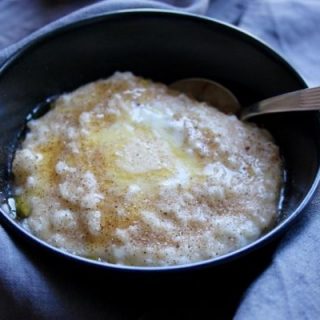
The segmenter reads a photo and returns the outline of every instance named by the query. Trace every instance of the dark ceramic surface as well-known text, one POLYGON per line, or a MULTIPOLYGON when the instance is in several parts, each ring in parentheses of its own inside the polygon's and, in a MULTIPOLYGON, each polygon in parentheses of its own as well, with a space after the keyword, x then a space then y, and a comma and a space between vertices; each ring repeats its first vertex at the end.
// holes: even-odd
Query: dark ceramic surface
MULTIPOLYGON (((5 63, 0 72, 0 186, 2 201, 10 192, 10 177, 9 170, 17 134, 25 120, 27 115, 35 106, 49 97, 75 88, 90 81, 109 76, 116 70, 124 71, 128 70, 142 76, 166 83, 170 83, 178 79, 189 77, 205 77, 219 82, 231 89, 238 97, 241 103, 245 105, 271 96, 306 87, 305 83, 289 64, 268 47, 254 38, 230 26, 213 20, 185 14, 161 11, 141 10, 108 14, 78 22, 52 32, 33 41, 5 63)), ((260 119, 260 123, 271 131, 280 147, 286 164, 287 178, 283 210, 276 227, 265 236, 248 246, 230 254, 216 259, 181 267, 155 268, 119 267, 88 260, 63 253, 30 235, 24 230, 5 212, 0 213, 1 222, 13 232, 31 241, 37 250, 40 246, 54 255, 103 268, 140 271, 192 269, 204 266, 216 266, 233 260, 260 247, 283 232, 298 215, 311 197, 319 180, 319 145, 320 123, 316 111, 296 114, 270 115, 260 119)))

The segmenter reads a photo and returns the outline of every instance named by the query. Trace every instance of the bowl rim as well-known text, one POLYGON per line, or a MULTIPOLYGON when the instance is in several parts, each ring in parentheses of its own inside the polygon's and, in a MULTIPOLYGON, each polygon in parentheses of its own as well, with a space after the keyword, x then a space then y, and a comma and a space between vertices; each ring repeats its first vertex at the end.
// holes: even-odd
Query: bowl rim
MULTIPOLYGON (((260 248, 273 240, 288 228, 298 216, 310 201, 315 192, 320 181, 320 165, 318 163, 317 172, 306 195, 300 203, 284 220, 258 239, 243 247, 223 255, 205 260, 180 265, 160 266, 131 266, 119 264, 114 264, 103 261, 94 260, 73 254, 53 246, 37 237, 23 227, 5 210, 0 207, 0 222, 13 229, 32 242, 47 250, 65 258, 87 265, 95 266, 99 268, 124 272, 131 272, 131 271, 143 273, 178 271, 208 267, 214 267, 232 261, 260 248)), ((231 32, 246 42, 250 42, 256 48, 261 50, 279 63, 288 70, 289 73, 299 81, 302 87, 307 87, 306 81, 284 57, 273 49, 270 45, 252 34, 226 22, 196 14, 188 13, 177 10, 157 9, 125 9, 96 14, 92 16, 83 18, 67 24, 42 33, 30 40, 6 59, 0 67, 0 78, 6 73, 15 62, 37 46, 65 32, 103 21, 109 18, 131 15, 151 14, 168 16, 185 19, 190 19, 202 23, 219 26, 225 32, 231 32)), ((320 121, 318 117, 318 122, 320 127, 320 121)))

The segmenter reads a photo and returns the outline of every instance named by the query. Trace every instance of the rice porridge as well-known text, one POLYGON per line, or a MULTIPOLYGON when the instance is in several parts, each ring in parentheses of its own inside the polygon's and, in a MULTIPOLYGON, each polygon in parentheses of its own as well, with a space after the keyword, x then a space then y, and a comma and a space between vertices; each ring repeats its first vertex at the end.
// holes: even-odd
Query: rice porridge
POLYGON ((74 254, 117 264, 148 266, 160 266, 182 264, 209 259, 237 249, 255 240, 271 227, 276 217, 282 178, 279 151, 268 132, 253 125, 241 122, 234 116, 225 115, 211 106, 193 100, 160 84, 137 77, 128 72, 118 72, 106 80, 100 80, 83 86, 71 93, 62 95, 56 100, 52 109, 40 118, 28 122, 29 131, 16 153, 13 165, 16 204, 22 225, 35 235, 52 245, 74 254))

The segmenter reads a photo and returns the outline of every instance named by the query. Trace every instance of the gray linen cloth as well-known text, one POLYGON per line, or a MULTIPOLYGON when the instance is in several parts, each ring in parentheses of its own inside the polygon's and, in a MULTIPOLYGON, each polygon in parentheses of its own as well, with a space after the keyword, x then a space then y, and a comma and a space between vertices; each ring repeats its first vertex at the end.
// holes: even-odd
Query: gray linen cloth
MULTIPOLYGON (((320 319, 320 215, 320 195, 319 190, 300 219, 283 238, 269 262, 253 281, 235 283, 219 302, 214 294, 216 287, 210 281, 199 284, 198 289, 210 287, 211 294, 205 299, 177 300, 173 310, 166 307, 169 297, 173 300, 174 296, 165 292, 160 295, 151 290, 146 294, 152 297, 146 303, 141 292, 132 291, 123 282, 118 293, 114 292, 110 279, 103 279, 89 271, 78 274, 74 269, 70 270, 59 261, 47 259, 27 247, 11 234, 9 235, 0 225, 0 319, 170 319, 182 319, 205 318, 205 313, 210 312, 206 317, 224 319, 234 317, 238 319, 320 319), (228 298, 235 292, 236 298, 228 298), (151 303, 153 295, 155 301, 151 303)), ((178 9, 200 14, 204 14, 236 25, 260 37, 288 59, 305 78, 311 87, 320 83, 320 0, 214 0, 209 3, 205 0, 127 1, 108 0, 103 1, 78 11, 43 28, 16 44, 0 51, 0 61, 5 59, 27 41, 37 35, 75 20, 113 10, 144 7, 153 8, 178 9)), ((189 295, 195 298, 200 292, 190 291, 189 295)), ((176 289, 168 287, 168 291, 176 289)))

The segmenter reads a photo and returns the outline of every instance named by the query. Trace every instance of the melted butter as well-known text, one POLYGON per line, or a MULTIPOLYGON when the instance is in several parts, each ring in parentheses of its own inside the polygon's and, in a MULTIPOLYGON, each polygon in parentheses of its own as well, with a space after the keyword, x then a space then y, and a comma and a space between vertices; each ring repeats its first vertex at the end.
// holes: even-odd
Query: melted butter
POLYGON ((186 152, 181 131, 168 125, 169 122, 165 115, 158 110, 147 109, 147 111, 138 111, 145 109, 140 108, 135 110, 132 114, 114 120, 114 123, 99 130, 90 130, 87 136, 81 138, 84 149, 89 150, 93 150, 101 156, 101 163, 96 163, 96 165, 100 165, 104 171, 99 173, 123 185, 140 184, 148 185, 160 184, 166 180, 174 178, 178 183, 185 184, 189 177, 201 172, 201 167, 199 161, 195 155, 186 152))
MULTIPOLYGON (((57 175, 55 171, 55 166, 57 162, 63 146, 63 142, 56 136, 53 136, 48 139, 46 144, 42 144, 38 145, 35 149, 35 154, 39 155, 39 158, 34 161, 33 165, 37 168, 36 172, 37 172, 36 176, 32 179, 36 179, 38 182, 35 186, 28 189, 26 197, 33 196, 42 197, 44 193, 51 192, 51 185, 57 185, 58 181, 57 175)), ((20 175, 20 179, 27 180, 28 176, 27 171, 22 175, 20 175)))

